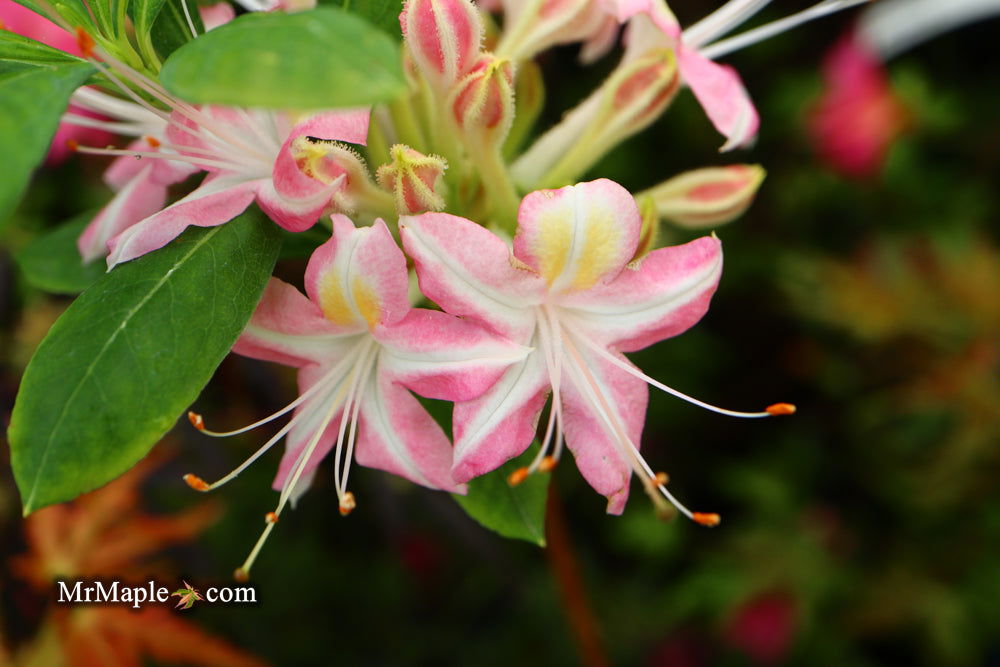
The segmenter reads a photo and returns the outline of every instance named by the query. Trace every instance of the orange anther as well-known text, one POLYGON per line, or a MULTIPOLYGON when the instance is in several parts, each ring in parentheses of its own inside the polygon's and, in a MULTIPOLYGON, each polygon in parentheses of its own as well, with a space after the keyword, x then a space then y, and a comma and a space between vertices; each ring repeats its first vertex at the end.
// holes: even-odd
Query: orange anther
POLYGON ((192 411, 189 411, 187 416, 192 426, 200 431, 205 429, 203 417, 199 414, 192 411))
POLYGON ((346 516, 354 510, 356 506, 356 501, 353 492, 347 492, 340 498, 339 509, 342 516, 346 516))
POLYGON ((664 472, 659 472, 655 474, 653 479, 654 483, 658 486, 664 486, 668 483, 669 479, 669 475, 664 472))
POLYGON ((144 138, 147 143, 153 148, 157 148, 160 147, 161 143, 158 139, 152 136, 146 136, 144 138))
POLYGON ((2 20, 0 20, 0 30, 5 30, 7 29, 6 26, 2 20))
POLYGON ((271 524, 277 523, 278 519, 278 515, 272 511, 265 514, 265 519, 266 523, 271 524))
POLYGON ((79 143, 74 139, 66 139, 66 145, 70 150, 75 152, 79 150, 79 143))
POLYGON ((249 577, 248 573, 242 566, 234 571, 234 579, 238 582, 244 582, 248 581, 249 577))
POLYGON ((508 476, 507 481, 510 486, 517 486, 526 480, 529 475, 529 471, 527 467, 523 467, 516 470, 508 476))
POLYGON ((94 57, 94 53, 95 43, 91 36, 81 27, 76 27, 76 38, 77 44, 84 58, 90 59, 94 57))
POLYGON ((720 515, 716 513, 708 513, 694 512, 692 515, 692 519, 697 523, 703 526, 712 527, 719 525, 721 521, 720 515))
POLYGON ((539 469, 543 472, 549 472, 554 469, 558 461, 554 456, 545 456, 541 461, 539 465, 539 469))
POLYGON ((765 411, 769 414, 773 416, 790 415, 796 413, 796 406, 789 403, 777 403, 767 407, 765 411))
POLYGON ((202 492, 208 491, 210 487, 203 479, 193 474, 189 473, 184 475, 183 480, 193 489, 202 492))

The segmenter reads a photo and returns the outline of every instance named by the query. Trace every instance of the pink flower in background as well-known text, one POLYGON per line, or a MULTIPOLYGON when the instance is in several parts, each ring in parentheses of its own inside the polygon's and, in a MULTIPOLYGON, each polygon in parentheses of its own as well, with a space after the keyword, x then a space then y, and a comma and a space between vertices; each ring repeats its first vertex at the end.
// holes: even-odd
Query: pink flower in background
MULTIPOLYGON (((285 435, 287 446, 274 487, 282 492, 261 543, 288 500, 294 501, 307 489, 321 459, 334 449, 336 485, 342 514, 350 513, 356 501, 346 485, 352 457, 361 465, 385 470, 431 488, 465 492, 451 476, 452 448, 445 433, 408 390, 430 398, 455 401, 475 399, 489 389, 511 364, 523 359, 528 350, 494 335, 481 326, 438 311, 411 308, 408 296, 408 274, 405 258, 381 219, 373 227, 357 228, 344 215, 333 216, 334 236, 313 253, 304 278, 308 298, 287 283, 272 278, 254 315, 234 349, 238 354, 299 367, 300 397, 271 417, 238 432, 242 432, 295 409, 294 418, 242 466, 211 486, 191 475, 185 478, 192 487, 203 491, 219 486, 235 476, 285 435)), ((192 422, 204 431, 200 417, 192 415, 192 422)), ((243 569, 247 571, 257 548, 243 569)))
MULTIPOLYGON (((0 0, 0 28, 25 36, 65 52, 78 56, 82 55, 74 36, 47 19, 12 0, 0 0)), ((72 152, 68 145, 72 141, 89 144, 104 145, 112 140, 112 134, 97 128, 83 127, 66 123, 61 123, 52 141, 46 160, 46 165, 53 166, 59 164, 66 160, 72 152)), ((69 111, 96 119, 101 117, 71 104, 69 111)))
POLYGON ((785 660, 794 641, 799 622, 795 600, 786 594, 770 592, 757 595, 743 603, 737 610, 726 626, 725 637, 729 644, 741 650, 758 664, 780 664, 785 660))
MULTIPOLYGON (((608 500, 608 512, 621 513, 627 500, 631 473, 636 473, 659 508, 667 510, 666 499, 688 517, 707 525, 718 523, 718 515, 688 512, 666 489, 664 475, 654 473, 638 453, 647 401, 647 384, 692 400, 646 376, 622 355, 683 332, 704 315, 721 273, 721 245, 715 237, 704 237, 685 245, 658 249, 633 264, 643 223, 634 199, 625 189, 607 179, 571 186, 531 193, 521 202, 513 248, 486 229, 466 219, 438 212, 400 218, 401 235, 408 254, 413 258, 422 291, 447 312, 475 320, 533 351, 508 369, 494 387, 479 399, 457 403, 454 412, 454 478, 462 482, 495 469, 527 448, 535 436, 537 421, 550 391, 554 397, 542 445, 532 465, 511 476, 513 484, 538 469, 549 469, 561 454, 563 435, 584 478, 608 500)), ((782 413, 771 410, 752 414, 721 412, 755 417, 782 413)))
POLYGON ((848 176, 863 178, 879 171, 892 144, 907 125, 909 114, 894 92, 883 64, 860 40, 849 34, 840 40, 827 55, 823 68, 824 90, 822 97, 810 114, 809 128, 814 144, 822 159, 836 170, 848 176))

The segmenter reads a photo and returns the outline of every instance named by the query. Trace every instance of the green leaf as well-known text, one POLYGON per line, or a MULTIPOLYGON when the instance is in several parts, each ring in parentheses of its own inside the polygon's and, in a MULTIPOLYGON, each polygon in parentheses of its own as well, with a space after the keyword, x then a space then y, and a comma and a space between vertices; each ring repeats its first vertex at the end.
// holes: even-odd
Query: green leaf
POLYGON ((300 13, 257 13, 243 15, 181 47, 164 64, 160 77, 167 89, 189 102, 270 108, 315 109, 358 106, 394 99, 405 91, 399 47, 389 36, 366 21, 350 13, 332 8, 322 8, 300 13))
POLYGON ((133 21, 136 38, 140 42, 149 36, 161 11, 164 4, 164 0, 131 0, 129 7, 129 11, 133 21))
POLYGON ((179 414, 195 400, 248 321, 270 275, 280 245, 277 227, 255 208, 227 223, 213 228, 191 228, 165 248, 117 267, 84 292, 62 315, 39 346, 24 375, 15 404, 8 433, 15 479, 22 497, 25 514, 50 504, 65 501, 108 482, 132 467, 170 429, 179 414))
POLYGON ((62 114, 67 107, 71 93, 89 78, 95 70, 91 65, 76 59, 61 59, 56 50, 14 35, 6 31, 0 31, 0 59, 12 55, 10 60, 0 62, 0 98, 3 108, 0 118, 0 153, 4 161, 3 177, 0 181, 0 220, 5 219, 16 204, 28 182, 32 171, 44 159, 62 114))
MULTIPOLYGON (((159 0, 160 7, 156 10, 156 15, 152 25, 151 32, 152 43, 161 57, 166 58, 179 48, 193 39, 184 11, 184 3, 187 3, 188 13, 198 34, 203 34, 205 29, 199 13, 197 3, 190 0, 159 0)), ((154 13, 155 0, 144 10, 148 13, 154 13)))
POLYGON ((64 294, 79 294, 106 273, 106 263, 99 259, 84 265, 77 246, 77 240, 87 225, 96 215, 97 211, 89 211, 56 228, 41 235, 30 242, 14 258, 28 281, 34 286, 49 292, 64 294))
POLYGON ((398 41, 402 40, 399 18, 400 13, 402 12, 403 0, 334 0, 333 5, 362 17, 388 34, 398 41))
POLYGON ((528 452, 508 462, 495 471, 474 479, 468 485, 468 494, 464 496, 453 495, 457 502, 471 517, 487 528, 505 537, 527 541, 545 547, 544 519, 548 485, 551 477, 544 473, 533 474, 517 486, 511 486, 507 481, 508 476, 519 468, 530 464, 534 454, 532 447, 528 452))

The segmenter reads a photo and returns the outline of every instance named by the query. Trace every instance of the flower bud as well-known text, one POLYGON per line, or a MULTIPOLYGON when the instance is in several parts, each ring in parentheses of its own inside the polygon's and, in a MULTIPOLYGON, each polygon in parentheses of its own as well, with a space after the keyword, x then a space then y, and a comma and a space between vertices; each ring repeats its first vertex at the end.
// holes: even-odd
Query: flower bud
POLYGON ((441 178, 448 165, 442 157, 425 155, 405 145, 397 144, 392 147, 391 152, 392 162, 381 166, 377 171, 376 177, 380 187, 394 193, 398 215, 412 215, 428 211, 440 211, 445 208, 446 202, 440 193, 442 189, 441 178))
POLYGON ((573 182, 618 143, 644 129, 654 121, 670 103, 679 88, 680 80, 675 56, 671 49, 661 48, 652 50, 622 65, 586 100, 566 115, 563 120, 534 143, 513 165, 514 180, 524 189, 557 188, 573 182))
POLYGON ((475 65, 481 47, 483 28, 480 15, 471 0, 407 0, 400 17, 401 26, 406 44, 418 69, 438 92, 446 91, 475 65))
POLYGON ((507 135, 515 114, 513 64, 509 61, 495 57, 491 54, 485 54, 470 73, 457 84, 452 91, 449 104, 456 126, 468 136, 473 136, 487 144, 499 147, 507 135))
POLYGON ((765 176, 765 170, 758 165, 731 165, 733 166, 703 168, 683 173, 643 193, 652 197, 660 216, 682 227, 696 229, 724 224, 736 218, 748 208, 765 176))

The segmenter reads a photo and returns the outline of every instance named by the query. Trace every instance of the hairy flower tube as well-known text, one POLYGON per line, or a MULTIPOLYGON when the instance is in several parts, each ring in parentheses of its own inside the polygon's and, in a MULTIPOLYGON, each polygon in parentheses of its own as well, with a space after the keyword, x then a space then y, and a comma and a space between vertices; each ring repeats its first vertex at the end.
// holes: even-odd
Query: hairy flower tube
POLYGON ((409 306, 406 260, 382 220, 367 228, 358 228, 344 215, 333 218, 333 236, 311 256, 305 278, 307 297, 289 284, 272 278, 254 316, 233 350, 239 354, 298 367, 299 397, 274 415, 237 431, 218 433, 205 430, 201 416, 192 413, 191 422, 208 435, 225 436, 244 432, 294 410, 294 417, 244 463, 212 485, 193 475, 184 476, 189 485, 204 492, 231 480, 284 437, 287 446, 274 486, 281 494, 276 508, 266 516, 267 527, 238 575, 244 578, 287 502, 294 502, 308 487, 321 459, 333 450, 340 513, 347 515, 355 506, 355 498, 347 484, 352 458, 362 465, 388 471, 427 487, 462 493, 464 486, 451 478, 452 448, 443 430, 408 391, 431 398, 454 401, 473 400, 489 389, 510 365, 523 359, 528 351, 478 325, 444 313, 409 306))

